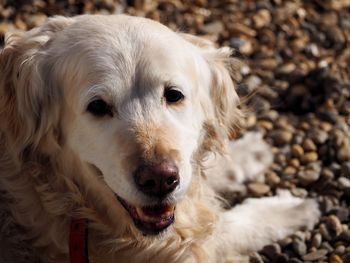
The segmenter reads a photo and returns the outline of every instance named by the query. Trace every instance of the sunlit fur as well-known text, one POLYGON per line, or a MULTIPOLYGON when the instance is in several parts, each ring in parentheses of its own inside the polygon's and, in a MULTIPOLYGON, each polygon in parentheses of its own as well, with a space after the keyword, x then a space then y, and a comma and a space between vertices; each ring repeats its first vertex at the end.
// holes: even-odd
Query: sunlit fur
MULTIPOLYGON (((230 48, 216 49, 213 43, 196 37, 173 32, 164 26, 150 20, 125 16, 81 16, 72 18, 57 17, 49 19, 43 26, 24 33, 14 33, 8 36, 0 58, 0 257, 8 262, 25 262, 25 258, 31 262, 39 258, 44 262, 68 262, 69 250, 68 246, 69 226, 72 218, 85 218, 89 220, 89 262, 221 262, 232 257, 241 260, 241 255, 283 237, 304 226, 312 227, 318 216, 317 205, 311 200, 301 200, 284 193, 280 196, 247 201, 231 210, 222 209, 211 186, 204 178, 217 177, 215 189, 219 191, 221 181, 223 190, 229 181, 226 165, 231 166, 230 157, 239 167, 241 159, 229 150, 228 137, 239 124, 242 115, 237 107, 239 102, 230 73, 232 63, 230 48), (175 223, 158 236, 144 236, 134 225, 129 215, 117 200, 115 193, 134 205, 152 204, 153 200, 137 191, 132 179, 133 172, 143 160, 155 162, 163 158, 172 159, 180 170, 180 186, 168 197, 167 202, 176 204, 175 223), (113 116, 97 117, 86 111, 87 105, 96 96, 101 97, 113 107, 113 116), (162 96, 165 85, 176 85, 185 95, 184 101, 174 105, 167 105, 162 96), (211 172, 205 166, 206 161, 213 153, 221 168, 211 172), (221 155, 227 158, 220 162, 221 155)), ((269 156, 262 167, 253 171, 263 171, 271 160, 271 152, 263 145, 261 151, 269 156)), ((238 182, 244 181, 244 175, 249 168, 245 167, 238 182)), ((249 149, 246 155, 256 165, 249 149)), ((245 147, 239 146, 240 151, 244 154, 245 147)), ((262 144, 261 138, 254 137, 262 144)))

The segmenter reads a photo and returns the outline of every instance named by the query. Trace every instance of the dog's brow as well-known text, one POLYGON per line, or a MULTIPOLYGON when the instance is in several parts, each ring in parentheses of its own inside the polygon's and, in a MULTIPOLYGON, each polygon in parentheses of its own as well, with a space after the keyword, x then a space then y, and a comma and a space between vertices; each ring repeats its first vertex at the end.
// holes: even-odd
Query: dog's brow
POLYGON ((110 100, 113 98, 113 90, 109 87, 105 85, 93 85, 89 87, 83 92, 83 97, 84 101, 89 101, 94 98, 102 98, 110 100))

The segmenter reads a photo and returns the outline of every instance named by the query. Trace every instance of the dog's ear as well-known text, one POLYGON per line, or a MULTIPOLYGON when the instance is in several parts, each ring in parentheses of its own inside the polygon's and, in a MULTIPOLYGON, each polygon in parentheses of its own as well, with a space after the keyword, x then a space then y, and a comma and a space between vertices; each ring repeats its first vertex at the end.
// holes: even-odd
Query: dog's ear
POLYGON ((57 98, 57 91, 49 88, 42 74, 43 66, 43 59, 47 47, 56 34, 73 22, 73 19, 69 19, 62 17, 55 17, 50 19, 42 26, 27 32, 15 32, 5 37, 5 45, 0 54, 0 131, 11 143, 11 147, 20 152, 24 150, 19 148, 25 148, 39 143, 41 137, 45 135, 49 132, 51 124, 56 121, 52 106, 57 98))
POLYGON ((211 76, 210 99, 212 106, 211 110, 206 109, 207 120, 205 123, 204 127, 207 131, 208 140, 206 144, 206 148, 220 150, 224 140, 234 137, 236 133, 241 125, 243 117, 242 111, 239 108, 240 101, 235 89, 235 82, 240 78, 239 69, 242 64, 238 59, 232 57, 232 51, 229 47, 216 48, 213 42, 202 38, 187 34, 181 34, 185 39, 199 48, 205 60, 209 65, 211 76))

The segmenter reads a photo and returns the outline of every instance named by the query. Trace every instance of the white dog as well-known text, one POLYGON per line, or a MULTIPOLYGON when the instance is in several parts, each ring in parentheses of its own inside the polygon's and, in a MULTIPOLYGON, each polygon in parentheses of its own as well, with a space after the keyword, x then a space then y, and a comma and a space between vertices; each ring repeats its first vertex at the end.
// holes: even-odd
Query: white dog
MULTIPOLYGON (((237 107, 239 100, 230 77, 231 51, 227 48, 216 49, 211 42, 192 36, 173 32, 163 25, 146 19, 126 16, 93 16, 85 15, 71 18, 55 17, 42 26, 25 33, 16 33, 8 37, 0 58, 0 217, 0 257, 7 262, 79 262, 80 252, 92 262, 222 262, 247 253, 291 234, 301 227, 312 227, 320 216, 314 200, 303 200, 286 194, 276 197, 250 199, 230 210, 223 210, 214 190, 226 189, 232 178, 231 172, 236 173, 239 182, 262 170, 264 165, 250 172, 249 166, 254 160, 254 145, 246 152, 242 145, 229 149, 228 136, 239 123, 241 115, 237 107), (245 159, 247 166, 239 167, 245 159)), ((266 157, 263 162, 268 163, 272 158, 266 157)))

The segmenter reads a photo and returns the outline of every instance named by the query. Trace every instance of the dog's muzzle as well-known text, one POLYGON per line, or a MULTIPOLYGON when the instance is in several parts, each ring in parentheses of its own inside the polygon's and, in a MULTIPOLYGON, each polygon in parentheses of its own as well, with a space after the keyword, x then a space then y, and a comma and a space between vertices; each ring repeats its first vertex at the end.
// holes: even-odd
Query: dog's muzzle
POLYGON ((175 220, 174 210, 175 212, 175 205, 160 204, 149 206, 140 207, 134 206, 128 203, 123 199, 118 196, 116 197, 119 201, 128 212, 132 219, 135 225, 143 234, 148 235, 156 235, 168 228, 175 220))

